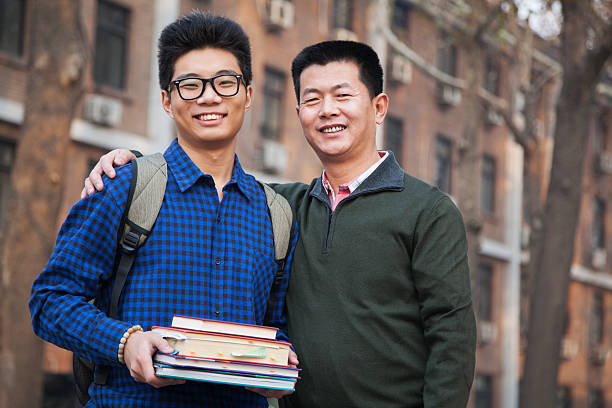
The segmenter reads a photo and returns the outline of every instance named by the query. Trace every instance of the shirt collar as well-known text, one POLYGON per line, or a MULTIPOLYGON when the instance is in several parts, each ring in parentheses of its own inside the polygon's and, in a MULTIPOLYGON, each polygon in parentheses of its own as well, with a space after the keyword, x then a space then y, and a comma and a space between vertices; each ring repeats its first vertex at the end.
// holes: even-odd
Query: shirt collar
MULTIPOLYGON (((378 151, 380 159, 376 162, 360 175, 347 184, 341 185, 340 184, 339 189, 348 189, 349 194, 356 190, 380 165, 389 155, 387 151, 378 151)), ((327 175, 324 169, 321 176, 321 178, 323 187, 327 193, 333 199, 335 195, 334 191, 330 183, 327 175)))
MULTIPOLYGON (((213 179, 211 175, 202 172, 193 162, 187 154, 178 143, 178 139, 174 139, 164 154, 169 169, 176 181, 180 191, 184 192, 192 186, 197 183, 200 178, 206 178, 213 185, 213 179)), ((254 189, 247 181, 247 175, 243 170, 236 155, 234 157, 234 164, 231 177, 226 185, 230 185, 235 184, 240 192, 249 200, 253 197, 254 189)))

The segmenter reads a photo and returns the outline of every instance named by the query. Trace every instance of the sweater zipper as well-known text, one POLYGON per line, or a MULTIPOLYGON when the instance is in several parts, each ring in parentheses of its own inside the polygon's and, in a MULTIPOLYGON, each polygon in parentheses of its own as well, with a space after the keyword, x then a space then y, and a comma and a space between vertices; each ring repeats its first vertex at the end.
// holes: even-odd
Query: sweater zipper
POLYGON ((327 232, 325 237, 323 251, 323 255, 328 253, 329 242, 331 233, 331 229, 334 213, 338 211, 339 207, 343 205, 345 202, 350 201, 358 197, 367 193, 376 193, 382 191, 394 191, 386 187, 374 189, 364 192, 360 192, 354 195, 350 195, 341 201, 336 207, 335 211, 331 211, 331 206, 327 205, 329 214, 328 219, 327 232))
POLYGON ((331 230, 332 221, 334 212, 329 207, 328 210, 329 214, 328 217, 328 221, 326 237, 325 236, 323 252, 325 254, 329 253, 328 252, 328 247, 331 230))

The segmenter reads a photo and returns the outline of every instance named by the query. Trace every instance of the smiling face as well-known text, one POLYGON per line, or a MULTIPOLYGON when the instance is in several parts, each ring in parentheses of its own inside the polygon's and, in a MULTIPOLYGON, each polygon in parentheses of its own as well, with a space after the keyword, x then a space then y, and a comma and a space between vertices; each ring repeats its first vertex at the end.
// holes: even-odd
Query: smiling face
MULTIPOLYGON (((164 109, 175 122, 177 129, 178 140, 183 148, 209 149, 234 148, 236 135, 241 128, 245 112, 249 109, 252 96, 252 88, 241 83, 238 94, 230 97, 222 97, 216 94, 209 82, 200 98, 184 101, 179 95, 175 86, 171 85, 170 91, 162 91, 162 101, 164 109)), ((210 78, 220 74, 242 74, 235 56, 228 51, 216 48, 205 48, 193 50, 183 55, 176 60, 172 80, 190 77, 210 78)))
POLYGON ((312 65, 304 69, 300 76, 300 102, 296 109, 305 137, 325 167, 332 163, 356 163, 360 161, 369 160, 376 151, 376 125, 382 123, 387 109, 388 97, 384 94, 379 94, 371 100, 366 87, 359 77, 359 70, 355 62, 330 62, 325 65, 312 65))

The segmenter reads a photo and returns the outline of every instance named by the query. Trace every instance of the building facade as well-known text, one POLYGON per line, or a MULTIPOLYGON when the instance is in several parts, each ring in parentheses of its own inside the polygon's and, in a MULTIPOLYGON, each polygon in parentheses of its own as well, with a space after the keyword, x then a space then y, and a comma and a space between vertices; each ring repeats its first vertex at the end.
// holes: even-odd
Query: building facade
MULTIPOLYGON (((485 104, 477 119, 478 146, 467 146, 462 132, 469 118, 464 107, 465 90, 460 80, 474 64, 483 64, 485 74, 480 87, 495 101, 508 101, 516 121, 521 122, 520 74, 510 42, 488 41, 483 61, 470 61, 453 35, 458 17, 469 7, 465 1, 353 0, 80 0, 85 36, 93 55, 85 71, 85 92, 69 131, 71 140, 63 179, 64 191, 61 210, 56 221, 58 228, 73 203, 78 199, 84 177, 101 154, 115 147, 134 148, 146 153, 165 149, 174 136, 173 123, 162 110, 157 74, 156 41, 163 26, 196 8, 227 16, 239 22, 250 36, 253 53, 254 101, 238 139, 237 152, 245 169, 266 181, 309 181, 321 173, 320 164, 303 137, 297 120, 290 71, 291 60, 305 45, 328 39, 352 39, 367 42, 379 53, 385 70, 385 89, 391 100, 388 117, 376 136, 380 149, 391 149, 407 172, 437 186, 456 200, 459 194, 458 158, 465 149, 477 148, 479 170, 473 180, 480 194, 476 199, 481 217, 480 256, 473 284, 479 332, 476 374, 469 408, 517 407, 521 351, 521 269, 528 260, 526 245, 529 227, 523 220, 523 179, 526 166, 523 150, 494 104, 485 104)), ((610 353, 612 342, 612 227, 610 212, 612 208, 612 119, 608 106, 609 88, 604 83, 594 104, 591 153, 584 171, 585 185, 568 308, 569 316, 563 345, 559 395, 560 407, 612 407, 612 387, 603 380, 612 376, 610 353)), ((30 0, 3 0, 0 4, 0 218, 4 213, 9 178, 24 119, 27 66, 30 0)), ((70 353, 49 345, 45 347, 44 370, 47 375, 46 403, 52 407, 56 390, 65 397, 72 367, 70 353)), ((540 138, 551 141, 554 128, 555 91, 560 84, 552 82, 543 89, 537 115, 540 138)), ((549 70, 558 66, 552 58, 535 50, 534 70, 549 70)), ((544 157, 540 167, 544 184, 548 166, 544 157)))

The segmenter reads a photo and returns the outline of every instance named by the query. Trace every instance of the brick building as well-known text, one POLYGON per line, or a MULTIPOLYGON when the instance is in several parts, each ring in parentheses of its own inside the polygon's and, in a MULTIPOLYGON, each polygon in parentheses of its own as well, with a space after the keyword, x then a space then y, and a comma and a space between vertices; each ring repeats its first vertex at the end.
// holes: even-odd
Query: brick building
MULTIPOLYGON (((97 158, 112 147, 130 147, 146 152, 162 150, 173 137, 173 124, 162 111, 157 80, 156 40, 162 27, 195 8, 226 15, 242 24, 252 40, 255 97, 238 140, 238 154, 245 169, 265 180, 308 181, 322 170, 303 137, 295 113, 295 102, 289 69, 292 58, 305 46, 325 39, 355 39, 369 43, 378 51, 386 71, 385 87, 391 101, 388 117, 378 133, 379 148, 392 149, 407 172, 438 186, 454 198, 458 195, 458 156, 466 147, 461 134, 465 119, 461 88, 439 78, 462 78, 472 63, 484 64, 486 75, 481 87, 494 97, 518 105, 520 73, 508 43, 489 43, 484 61, 469 61, 444 28, 452 23, 452 11, 468 5, 462 0, 448 1, 448 7, 422 6, 408 0, 81 0, 82 19, 93 57, 85 73, 86 92, 70 128, 71 143, 63 179, 64 193, 61 210, 56 221, 58 227, 81 191, 82 181, 97 158)), ((524 248, 528 230, 522 221, 524 154, 500 114, 487 107, 479 118, 478 134, 481 141, 478 186, 482 228, 476 298, 479 333, 477 368, 470 408, 517 407, 520 370, 521 266, 528 258, 524 248)), ((584 171, 585 187, 568 308, 569 314, 559 378, 560 407, 599 407, 612 406, 612 387, 602 380, 612 375, 612 363, 609 358, 612 341, 612 267, 610 259, 612 236, 611 206, 612 136, 609 104, 610 88, 603 82, 594 103, 591 155, 584 171)), ((27 71, 28 14, 31 0, 3 0, 0 4, 0 218, 3 214, 8 178, 23 122, 27 71)), ((47 404, 54 407, 52 383, 68 380, 71 369, 71 354, 49 345, 45 349, 44 368, 48 385, 47 404)), ((552 81, 544 90, 537 110, 539 137, 550 143, 554 126, 554 103, 559 84, 552 81)), ((535 50, 533 70, 558 69, 554 58, 535 50)), ((549 159, 543 156, 539 167, 545 184, 549 159)), ((521 119, 520 105, 514 112, 521 119)))

